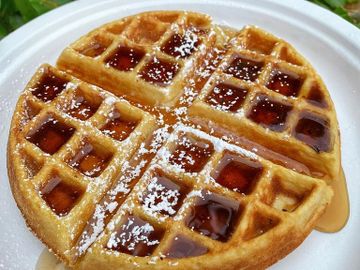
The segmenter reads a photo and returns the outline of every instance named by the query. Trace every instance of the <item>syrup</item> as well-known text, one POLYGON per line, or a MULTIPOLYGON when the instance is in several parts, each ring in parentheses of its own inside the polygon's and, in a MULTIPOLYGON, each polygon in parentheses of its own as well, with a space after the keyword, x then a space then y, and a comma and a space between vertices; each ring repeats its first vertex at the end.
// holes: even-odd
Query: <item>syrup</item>
POLYGON ((166 252, 165 253, 165 257, 170 258, 179 258, 194 257, 202 255, 207 253, 209 249, 205 247, 186 237, 181 235, 178 235, 172 240, 170 246, 166 252))
POLYGON ((137 126, 137 122, 135 121, 129 121, 125 119, 122 118, 120 113, 116 110, 111 114, 111 118, 105 126, 101 128, 101 131, 105 134, 111 137, 116 140, 121 141, 125 140, 137 126))
POLYGON ((194 205, 190 208, 190 212, 185 221, 188 227, 198 232, 215 240, 226 242, 231 237, 241 211, 240 204, 236 201, 231 200, 219 195, 214 194, 207 192, 202 192, 202 196, 198 198, 194 205))
POLYGON ((276 70, 277 71, 273 71, 269 80, 266 85, 266 87, 274 91, 286 96, 297 97, 298 95, 303 82, 302 78, 298 75, 294 73, 280 71, 276 70))
POLYGON ((308 96, 306 97, 307 101, 313 105, 323 108, 325 108, 327 107, 327 103, 324 96, 323 92, 320 89, 318 85, 313 85, 309 92, 308 96))
POLYGON ((330 233, 334 233, 339 231, 344 228, 349 218, 350 212, 349 200, 348 195, 345 176, 343 169, 342 168, 338 179, 334 179, 331 185, 334 191, 334 196, 331 202, 327 207, 326 211, 323 215, 318 221, 315 229, 322 232, 330 233))
POLYGON ((78 51, 85 56, 94 57, 96 57, 100 55, 106 50, 108 46, 106 46, 100 42, 96 40, 92 40, 87 46, 78 51))
POLYGON ((40 80, 32 89, 32 94, 36 97, 44 102, 48 103, 49 102, 56 98, 64 89, 65 91, 68 81, 61 78, 59 78, 55 75, 48 71, 44 74, 40 80))
POLYGON ((225 153, 220 162, 218 166, 213 173, 213 177, 217 183, 235 191, 246 195, 252 192, 253 189, 263 170, 262 166, 259 162, 253 161, 247 158, 241 157, 237 155, 229 153, 225 153))
POLYGON ((285 128, 285 124, 288 114, 292 108, 292 107, 272 100, 268 97, 264 95, 260 95, 256 98, 258 102, 253 106, 248 116, 253 121, 260 124, 269 129, 273 131, 282 132, 285 128))
POLYGON ((147 139, 145 149, 149 152, 135 154, 129 161, 129 167, 121 176, 118 180, 114 181, 114 184, 108 191, 98 204, 97 208, 90 219, 87 223, 81 235, 78 240, 78 246, 82 248, 79 251, 79 255, 82 255, 86 249, 88 247, 95 241, 97 236, 102 232, 96 229, 100 223, 104 229, 113 216, 136 184, 143 175, 145 171, 155 154, 155 152, 150 152, 151 148, 150 147, 152 140, 147 139), (138 173, 134 173, 134 169, 143 161, 145 161, 144 166, 141 166, 138 173))
POLYGON ((49 154, 53 154, 57 152, 70 138, 73 134, 75 130, 74 128, 66 126, 57 120, 51 117, 44 121, 40 127, 34 132, 30 132, 26 137, 27 140, 31 142, 37 146, 43 151, 49 154))
MULTIPOLYGON (((195 124, 200 125, 205 132, 210 133, 211 128, 212 129, 216 130, 215 136, 220 137, 225 136, 230 139, 231 142, 250 151, 255 148, 257 150, 257 154, 275 163, 303 174, 316 176, 318 173, 315 168, 306 165, 281 154, 273 151, 263 146, 250 141, 243 137, 237 136, 222 128, 216 125, 205 122, 201 119, 191 119, 195 124)), ((346 181, 343 170, 342 170, 339 178, 332 182, 331 186, 334 191, 334 196, 324 215, 319 220, 315 229, 322 232, 331 233, 340 231, 346 224, 349 218, 350 210, 346 181)), ((287 211, 293 211, 297 206, 296 202, 301 198, 292 193, 285 192, 286 201, 286 205, 273 204, 280 210, 285 209, 287 211)), ((269 198, 265 199, 265 203, 270 204, 274 201, 270 198, 270 201, 266 202, 269 198)))
POLYGON ((205 84, 216 69, 217 67, 220 63, 224 56, 225 52, 226 51, 216 48, 214 48, 209 55, 210 55, 210 57, 207 62, 206 60, 204 63, 200 68, 199 71, 196 71, 197 78, 195 79, 195 83, 194 88, 198 91, 199 91, 203 88, 205 84))
POLYGON ((62 263, 57 259, 55 255, 50 252, 49 251, 47 248, 45 248, 40 255, 36 264, 35 270, 70 270, 62 263))
POLYGON ((97 151, 90 143, 85 143, 85 144, 74 157, 70 160, 69 165, 77 169, 85 175, 91 177, 96 177, 100 175, 109 163, 112 157, 111 153, 104 153, 106 152, 101 153, 97 151))
POLYGON ((147 211, 160 213, 164 215, 170 216, 174 216, 180 207, 183 200, 187 192, 179 185, 170 180, 167 176, 163 175, 156 175, 148 185, 147 190, 142 199, 142 204, 145 210, 147 211))
POLYGON ((294 131, 294 135, 297 139, 302 141, 307 144, 311 147, 317 152, 326 152, 330 150, 330 132, 328 126, 328 121, 315 115, 308 112, 304 112, 300 115, 300 119, 297 124, 294 131))
POLYGON ((247 81, 254 81, 257 79, 261 72, 262 68, 264 66, 264 62, 252 60, 238 56, 231 62, 231 63, 229 67, 224 71, 229 74, 230 74, 239 79, 247 81))
POLYGON ((234 112, 240 108, 244 101, 248 92, 247 90, 239 87, 224 83, 219 83, 221 84, 216 85, 206 99, 206 102, 216 108, 219 107, 223 110, 234 112))
POLYGON ((162 60, 156 57, 155 57, 143 67, 139 74, 139 78, 140 77, 146 81, 152 83, 156 84, 163 87, 170 85, 173 79, 176 75, 180 67, 177 63, 172 63, 168 61, 162 60))
POLYGON ((214 123, 210 123, 199 118, 192 118, 191 122, 199 126, 203 131, 219 138, 223 138, 226 137, 228 142, 229 142, 250 151, 254 151, 256 148, 256 154, 274 163, 296 171, 303 174, 307 175, 311 175, 317 172, 310 168, 306 165, 288 157, 280 153, 274 151, 250 140, 242 136, 236 135, 227 129, 221 127, 214 123))
POLYGON ((41 187, 40 194, 41 196, 54 213, 60 217, 65 216, 69 213, 79 199, 83 193, 82 189, 73 185, 67 183, 62 180, 58 175, 54 174, 42 188, 41 187))
POLYGON ((110 238, 108 242, 106 248, 114 250, 120 252, 129 254, 134 256, 138 256, 142 257, 151 255, 160 242, 160 241, 164 232, 157 230, 151 225, 137 216, 128 216, 125 223, 120 228, 116 233, 114 238, 110 238))
POLYGON ((204 166, 208 161, 214 150, 213 145, 209 142, 201 140, 196 140, 192 138, 184 136, 180 141, 176 148, 172 153, 169 159, 170 164, 177 165, 179 166, 187 172, 191 172, 192 173, 201 171, 204 166))
POLYGON ((183 36, 179 35, 180 34, 175 34, 170 37, 161 48, 162 51, 172 56, 181 58, 185 58, 191 55, 195 50, 199 44, 200 43, 197 37, 197 36, 190 32, 185 32, 187 33, 183 36))
POLYGON ((121 71, 132 71, 141 60, 144 56, 145 54, 143 51, 136 49, 120 46, 105 60, 106 63, 112 67, 121 71))
POLYGON ((67 113, 73 117, 74 117, 80 120, 84 121, 88 119, 97 111, 98 107, 99 106, 95 106, 89 102, 82 96, 76 96, 70 108, 67 113))

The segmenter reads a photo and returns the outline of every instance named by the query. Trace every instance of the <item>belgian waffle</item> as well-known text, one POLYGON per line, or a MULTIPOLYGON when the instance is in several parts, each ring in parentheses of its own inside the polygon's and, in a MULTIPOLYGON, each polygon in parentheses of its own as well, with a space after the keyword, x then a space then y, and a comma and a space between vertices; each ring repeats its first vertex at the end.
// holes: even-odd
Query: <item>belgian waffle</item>
POLYGON ((67 266, 76 269, 259 269, 267 267, 288 254, 306 238, 331 200, 332 191, 328 184, 338 177, 340 169, 340 144, 335 109, 325 86, 310 64, 288 43, 253 26, 248 26, 239 31, 212 24, 210 16, 191 12, 160 11, 139 14, 107 24, 82 37, 64 50, 55 67, 45 64, 40 67, 20 97, 12 120, 8 148, 8 170, 13 194, 29 227, 67 266))

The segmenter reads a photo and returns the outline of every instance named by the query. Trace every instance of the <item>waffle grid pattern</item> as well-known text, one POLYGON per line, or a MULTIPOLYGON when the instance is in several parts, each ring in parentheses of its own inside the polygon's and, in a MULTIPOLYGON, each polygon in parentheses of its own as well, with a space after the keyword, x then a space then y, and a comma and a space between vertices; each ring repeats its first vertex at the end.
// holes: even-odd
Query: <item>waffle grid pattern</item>
MULTIPOLYGON (((148 255, 152 255, 153 262, 170 258, 166 263, 169 267, 175 262, 171 260, 173 254, 168 253, 176 244, 175 239, 181 237, 188 239, 189 248, 196 244, 196 248, 210 256, 224 250, 224 246, 243 247, 251 240, 255 241, 259 237, 272 229, 275 234, 285 229, 291 229, 294 233, 306 224, 306 209, 313 206, 315 197, 326 195, 326 184, 313 178, 296 173, 290 172, 293 177, 289 177, 289 172, 282 167, 265 160, 253 153, 227 143, 200 131, 189 127, 180 125, 173 133, 152 161, 150 165, 114 216, 104 232, 92 246, 92 250, 85 258, 85 263, 90 264, 101 254, 104 261, 117 257, 126 259, 134 265, 144 265, 144 260, 139 257, 128 258, 125 253, 133 252, 132 249, 120 252, 115 248, 124 244, 121 240, 121 234, 117 234, 121 227, 128 222, 129 217, 137 217, 144 221, 158 233, 157 243, 148 255), (228 152, 247 161, 251 160, 261 166, 262 171, 259 177, 254 179, 255 185, 249 194, 239 193, 216 182, 212 175, 228 152), (222 224, 226 229, 216 231, 215 227, 211 228, 217 232, 206 236, 206 230, 201 232, 187 224, 190 216, 194 215, 194 207, 200 201, 205 200, 209 196, 213 202, 218 200, 220 211, 228 211, 229 207, 236 207, 236 213, 231 217, 235 220, 227 226, 222 224), (150 183, 161 176, 183 187, 178 195, 185 197, 174 209, 179 209, 174 212, 161 213, 161 209, 171 208, 171 203, 167 202, 167 207, 149 211, 144 205, 144 198, 147 194, 150 183), (178 164, 174 164, 169 161, 177 146, 183 137, 190 138, 195 143, 208 143, 212 152, 198 172, 188 172, 178 164), (224 238, 216 238, 224 230, 226 231, 224 238)), ((166 195, 162 194, 159 199, 166 200, 166 195)), ((218 211, 216 215, 222 215, 218 211)))
POLYGON ((110 89, 119 95, 134 94, 136 99, 146 104, 172 104, 175 98, 181 95, 184 84, 182 78, 195 71, 198 65, 197 61, 210 50, 214 41, 214 36, 209 34, 210 26, 210 19, 205 16, 200 17, 192 13, 177 13, 166 16, 155 16, 151 14, 124 20, 110 24, 93 32, 89 37, 84 37, 65 50, 58 61, 58 66, 75 74, 94 84, 99 84, 106 89, 110 89), (180 35, 176 42, 180 42, 180 36, 186 39, 183 46, 177 51, 170 51, 166 53, 166 44, 171 41, 174 35, 180 35), (138 56, 130 55, 131 60, 127 59, 121 60, 121 53, 115 56, 120 47, 126 50, 134 50, 138 52, 138 56), (102 73, 105 79, 101 79, 87 76, 89 69, 102 73), (86 62, 86 70, 82 69, 82 65, 73 67, 72 63, 86 62), (122 87, 119 93, 119 83, 122 87), (155 63, 152 70, 151 63, 155 63), (133 91, 127 91, 130 87, 133 91), (152 74, 150 77, 145 74, 152 74))
MULTIPOLYGON (((25 156, 25 161, 32 162, 33 166, 24 163, 25 167, 34 168, 23 177, 32 181, 25 181, 24 189, 34 203, 34 208, 39 207, 42 213, 42 218, 51 220, 54 225, 48 233, 52 235, 61 235, 65 237, 59 240, 59 251, 64 252, 70 249, 72 244, 81 232, 85 222, 90 218, 94 208, 94 201, 99 201, 103 193, 118 176, 120 170, 115 164, 122 163, 131 156, 143 140, 150 136, 156 125, 153 117, 148 114, 113 96, 97 88, 82 82, 58 70, 47 65, 43 65, 35 75, 22 97, 24 104, 29 105, 32 110, 37 112, 32 120, 24 123, 19 135, 22 139, 20 143, 21 150, 25 156), (82 195, 79 200, 74 202, 74 208, 65 213, 56 215, 50 207, 44 207, 41 191, 53 176, 59 176, 62 182, 68 183, 74 189, 78 190, 82 195), (99 157, 104 152, 112 158, 98 177, 91 177, 86 175, 80 170, 70 166, 69 162, 77 153, 81 152, 82 147, 89 142, 95 150, 100 152, 99 157), (115 108, 125 115, 130 115, 138 121, 137 127, 129 136, 127 140, 117 141, 100 131, 101 127, 108 121, 105 117, 115 108), (45 141, 40 141, 39 146, 29 141, 48 121, 47 119, 53 119, 73 130, 67 141, 59 145, 59 150, 52 154, 53 145, 48 148, 43 147, 45 141), (85 121, 72 117, 58 109, 68 110, 61 104, 70 104, 73 97, 80 88, 98 102, 102 100, 101 104, 94 115, 85 121), (67 86, 58 96, 51 101, 44 102, 37 98, 33 94, 36 85, 47 73, 64 80, 67 86)), ((47 133, 46 136, 52 136, 56 145, 56 133, 47 133)))
MULTIPOLYGON (((339 163, 331 169, 324 160, 332 160, 333 153, 340 150, 332 147, 338 145, 338 133, 330 131, 330 127, 336 125, 337 121, 329 107, 333 106, 330 98, 326 92, 322 90, 321 101, 315 103, 310 100, 313 89, 325 89, 325 87, 313 69, 302 57, 295 53, 294 49, 287 43, 255 27, 246 27, 229 43, 233 43, 233 48, 229 50, 219 66, 213 74, 190 109, 190 113, 195 117, 206 117, 216 123, 220 123, 242 135, 252 138, 269 148, 274 149, 304 163, 314 171, 318 170, 318 175, 324 177, 327 171, 332 171, 328 177, 330 181, 338 173, 339 163), (312 119, 314 123, 306 123, 313 129, 321 129, 319 140, 315 141, 297 137, 300 124, 303 118, 312 119), (223 84, 235 88, 235 92, 225 104, 210 98, 218 86, 223 84), (231 106, 236 105, 238 97, 236 91, 242 91, 246 92, 243 102, 233 110, 231 106), (279 71, 284 77, 279 80, 277 86, 271 86, 272 79, 279 71), (236 70, 236 60, 240 57, 245 64, 240 70, 236 70), (253 116, 263 109, 266 110, 261 117, 253 116), (292 152, 285 149, 289 147, 297 150, 292 152), (298 81, 297 85, 291 81, 291 77, 298 81), (262 139, 264 133, 267 133, 267 140, 262 139), (319 153, 324 159, 318 159, 319 153), (268 118, 275 118, 273 122, 268 118), (292 92, 292 88, 297 90, 292 92), (253 64, 256 68, 252 69, 253 64)), ((221 93, 214 94, 227 96, 221 93)))
POLYGON ((188 269, 197 264, 200 269, 219 269, 219 256, 228 263, 224 269, 248 269, 266 267, 284 256, 303 241, 331 199, 332 193, 325 181, 300 174, 288 168, 277 165, 256 154, 257 148, 249 151, 216 137, 212 132, 203 132, 201 125, 191 124, 198 117, 227 128, 238 127, 245 137, 258 140, 271 149, 292 155, 276 144, 285 141, 284 146, 294 150, 301 161, 317 174, 309 164, 330 161, 320 172, 332 177, 339 161, 332 159, 337 155, 338 135, 331 132, 329 145, 335 148, 327 152, 316 151, 292 137, 295 124, 304 111, 328 120, 323 122, 330 128, 337 126, 332 103, 324 85, 309 64, 289 44, 254 27, 248 27, 234 35, 236 31, 211 25, 209 16, 188 12, 157 12, 141 14, 108 24, 86 35, 64 50, 57 63, 58 69, 44 64, 34 76, 19 99, 11 130, 14 140, 9 140, 9 151, 14 150, 14 155, 8 155, 9 164, 21 164, 21 169, 8 169, 16 200, 30 227, 66 264, 76 269, 112 269, 116 266, 126 269, 169 269, 188 269), (263 129, 262 124, 249 119, 260 94, 292 109, 280 130, 263 129), (285 96, 266 87, 275 68, 290 77, 300 78, 301 86, 295 96, 285 96), (223 87, 239 88, 243 93, 223 106, 215 105, 223 87), (230 63, 240 56, 245 67, 229 69, 230 63), (151 65, 160 65, 160 75, 150 78, 151 65), (315 79, 322 94, 310 94, 315 79), (64 193, 66 204, 58 207, 64 193), (174 51, 178 42, 186 47, 174 51), (251 63, 264 63, 261 69, 251 63), (60 193, 59 199, 54 199, 54 192, 60 193), (178 41, 189 34, 189 40, 178 41), (123 98, 116 97, 99 86, 123 98), (268 145, 262 140, 270 141, 273 145, 268 145), (155 59, 164 60, 150 64, 155 59), (243 180, 235 183, 234 178, 243 180), (155 104, 162 104, 160 110, 155 104))

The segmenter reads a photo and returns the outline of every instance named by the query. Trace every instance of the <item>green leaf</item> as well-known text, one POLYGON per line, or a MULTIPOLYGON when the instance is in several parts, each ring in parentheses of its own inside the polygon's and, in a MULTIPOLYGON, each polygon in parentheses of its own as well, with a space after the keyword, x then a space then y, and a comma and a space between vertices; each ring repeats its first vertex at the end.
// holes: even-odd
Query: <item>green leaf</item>
POLYGON ((58 5, 56 2, 49 0, 29 0, 29 2, 33 8, 37 11, 38 14, 42 14, 54 8, 58 7, 58 5))
POLYGON ((331 11, 340 16, 351 23, 360 28, 360 22, 350 16, 348 12, 345 8, 346 3, 347 4, 353 3, 357 3, 360 1, 358 0, 307 0, 309 1, 319 5, 331 11))
POLYGON ((21 26, 26 22, 22 17, 23 16, 17 15, 19 14, 15 14, 13 15, 8 17, 8 22, 11 28, 11 31, 13 31, 20 27, 21 26))
MULTIPOLYGON (((8 31, 5 25, 2 24, 4 23, 0 22, 0 39, 4 37, 8 34, 8 31)), ((0 0, 0 4, 1 4, 1 0, 0 0)))
POLYGON ((326 1, 326 5, 327 3, 330 7, 335 8, 340 8, 344 6, 347 2, 347 0, 324 0, 325 3, 326 1))
POLYGON ((347 11, 343 8, 341 7, 337 7, 339 8, 336 8, 332 11, 335 11, 333 12, 340 16, 346 20, 350 22, 353 22, 353 20, 349 15, 347 11))
POLYGON ((71 0, 29 0, 29 2, 34 9, 40 14, 42 14, 57 7, 66 3, 71 2, 71 0))
POLYGON ((14 0, 16 6, 23 18, 26 22, 29 21, 39 15, 36 11, 31 5, 29 1, 25 0, 14 0))
POLYGON ((317 0, 313 0, 310 2, 312 2, 324 8, 331 10, 331 8, 325 3, 323 2, 325 1, 317 0))
POLYGON ((2 1, 0 0, 1 1, 0 12, 0 19, 6 18, 5 17, 9 14, 11 14, 16 12, 16 8, 12 1, 13 0, 2 1))
POLYGON ((359 0, 347 0, 347 2, 346 0, 347 4, 354 4, 359 3, 359 0))

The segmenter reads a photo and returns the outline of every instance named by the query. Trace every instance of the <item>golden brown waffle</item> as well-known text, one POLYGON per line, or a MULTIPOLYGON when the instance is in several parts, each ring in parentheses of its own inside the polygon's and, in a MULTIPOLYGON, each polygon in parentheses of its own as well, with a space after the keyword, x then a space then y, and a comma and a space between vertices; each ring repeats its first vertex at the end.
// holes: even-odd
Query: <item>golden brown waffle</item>
POLYGON ((332 197, 332 189, 326 184, 337 178, 340 165, 340 144, 335 110, 326 88, 312 67, 287 43, 255 27, 246 27, 240 31, 214 25, 208 16, 192 12, 160 11, 135 15, 100 27, 66 48, 59 58, 57 68, 46 65, 40 67, 19 99, 10 130, 8 149, 8 168, 13 194, 29 227, 65 264, 74 269, 256 269, 265 268, 285 256, 301 243, 311 231, 332 197))
POLYGON ((173 102, 182 94, 185 83, 184 78, 196 69, 197 63, 211 48, 214 42, 215 34, 209 35, 209 31, 211 26, 209 17, 191 13, 166 12, 165 14, 159 13, 150 13, 139 16, 129 17, 117 22, 111 23, 92 32, 65 49, 58 61, 58 66, 88 81, 101 86, 119 95, 126 94, 132 96, 141 101, 150 104, 164 105, 173 102), (183 41, 187 41, 175 51, 173 45, 183 41), (101 78, 92 76, 91 74, 101 74, 101 78))

